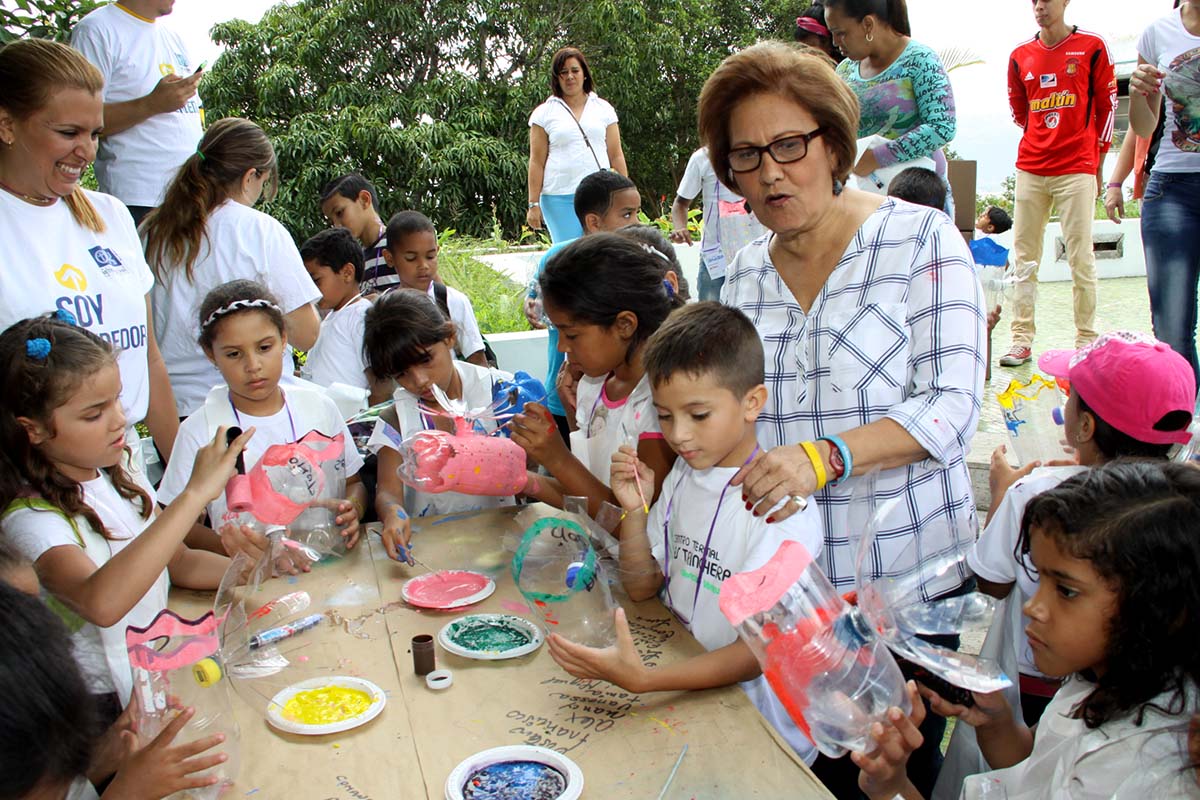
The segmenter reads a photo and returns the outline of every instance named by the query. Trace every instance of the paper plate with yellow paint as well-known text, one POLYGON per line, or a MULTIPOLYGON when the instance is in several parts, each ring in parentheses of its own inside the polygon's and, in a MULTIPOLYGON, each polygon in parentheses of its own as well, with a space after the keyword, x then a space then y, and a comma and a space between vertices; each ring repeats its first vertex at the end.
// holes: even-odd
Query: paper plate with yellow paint
POLYGON ((346 731, 365 724, 380 714, 386 702, 386 695, 377 685, 361 678, 344 676, 311 678, 292 685, 276 694, 267 707, 267 719, 272 726, 284 732, 305 735, 321 735, 346 731))

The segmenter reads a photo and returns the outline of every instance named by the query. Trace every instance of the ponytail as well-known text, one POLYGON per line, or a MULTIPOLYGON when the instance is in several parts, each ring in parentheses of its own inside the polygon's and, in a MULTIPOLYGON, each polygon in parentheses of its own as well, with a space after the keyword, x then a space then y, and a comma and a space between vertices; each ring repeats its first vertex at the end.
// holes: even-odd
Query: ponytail
POLYGON ((168 188, 162 204, 148 214, 141 227, 146 243, 147 261, 160 281, 165 282, 170 270, 183 266, 189 284, 193 281, 193 269, 207 235, 206 229, 209 216, 215 208, 232 196, 246 172, 251 169, 271 173, 265 193, 268 198, 273 197, 278 185, 276 158, 269 139, 259 126, 242 118, 226 118, 214 123, 207 131, 193 154, 182 165, 168 188))
POLYGON ((64 200, 73 218, 80 226, 97 233, 103 233, 107 227, 82 188, 77 185, 64 200))
POLYGON ((909 20, 906 0, 886 0, 887 10, 886 22, 900 35, 911 37, 911 28, 909 20))

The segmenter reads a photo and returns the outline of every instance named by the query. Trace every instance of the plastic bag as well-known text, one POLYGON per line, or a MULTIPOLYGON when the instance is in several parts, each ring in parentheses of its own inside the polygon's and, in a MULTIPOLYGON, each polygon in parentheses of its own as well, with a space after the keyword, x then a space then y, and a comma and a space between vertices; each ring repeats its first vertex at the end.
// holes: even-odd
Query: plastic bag
POLYGON ((154 739, 183 708, 194 707, 196 711, 173 742, 177 746, 217 734, 225 734, 225 741, 214 750, 228 755, 227 761, 198 773, 192 777, 217 777, 221 780, 213 786, 179 792, 170 797, 197 800, 216 800, 235 780, 240 766, 239 749, 240 735, 229 692, 230 683, 219 652, 218 619, 212 611, 195 620, 187 620, 164 608, 146 628, 127 627, 126 639, 133 680, 132 702, 136 704, 136 727, 143 744, 154 739))
POLYGON ((1033 374, 1027 383, 1014 379, 1005 390, 997 395, 1003 413, 1009 447, 1021 466, 1036 461, 1044 463, 1052 460, 1072 458, 1072 453, 1065 444, 1064 418, 1062 409, 1063 395, 1055 381, 1033 374))
POLYGON ((515 520, 524 530, 511 563, 513 579, 525 600, 538 614, 546 633, 557 633, 574 642, 594 647, 607 647, 615 642, 614 612, 616 605, 612 597, 608 570, 592 540, 591 523, 585 515, 566 512, 550 512, 535 508, 520 513, 515 520))

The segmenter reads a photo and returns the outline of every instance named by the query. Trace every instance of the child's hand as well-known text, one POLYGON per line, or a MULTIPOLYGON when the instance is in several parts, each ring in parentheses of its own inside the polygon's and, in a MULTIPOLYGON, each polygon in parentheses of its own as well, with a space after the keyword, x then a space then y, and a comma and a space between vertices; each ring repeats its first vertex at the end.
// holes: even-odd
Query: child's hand
MULTIPOLYGON (((247 525, 227 524, 217 530, 223 547, 232 560, 240 553, 245 554, 251 564, 257 563, 270 547, 270 541, 266 535, 247 525)), ((312 562, 300 552, 284 547, 276 558, 274 566, 274 575, 284 574, 295 575, 310 571, 312 562)))
POLYGON ((553 472, 553 464, 568 452, 552 415, 544 405, 537 403, 527 403, 523 412, 513 418, 511 440, 516 443, 539 463, 553 472))
POLYGON ((177 746, 171 746, 175 738, 195 713, 195 708, 187 708, 176 716, 154 740, 140 750, 136 750, 136 735, 128 730, 121 735, 135 752, 124 762, 103 796, 107 800, 158 800, 181 791, 212 786, 221 781, 217 775, 199 776, 195 774, 224 762, 229 758, 225 753, 201 754, 223 743, 226 736, 219 734, 177 746))
POLYGON ((136 740, 132 741, 122 734, 134 731, 136 705, 132 700, 114 722, 95 744, 86 777, 92 784, 99 784, 110 778, 136 750, 136 740))
POLYGON ((1001 307, 998 303, 992 310, 987 313, 987 330, 989 334, 991 333, 998 323, 1001 317, 1001 307))
POLYGON ((571 675, 578 678, 606 680, 630 692, 639 693, 645 690, 646 669, 634 644, 624 609, 618 608, 615 613, 617 643, 613 646, 602 648, 589 647, 572 642, 557 634, 551 634, 547 640, 552 658, 571 675))
POLYGON ((998 502, 1017 481, 1029 475, 1033 470, 1041 465, 1041 461, 1035 461, 1018 468, 1013 468, 1007 458, 1007 446, 1002 444, 995 449, 991 456, 989 470, 989 486, 993 507, 998 506, 998 502))
POLYGON ((385 551, 389 558, 413 565, 410 553, 411 531, 411 521, 408 515, 401 506, 396 505, 390 519, 385 520, 381 532, 381 536, 385 551))
POLYGON ((578 383, 583 374, 582 370, 574 365, 569 361, 564 361, 556 377, 555 388, 568 419, 575 419, 576 413, 578 383))
POLYGON ((887 711, 889 724, 873 723, 870 732, 876 747, 871 753, 855 752, 851 753, 851 760, 860 768, 859 787, 871 800, 889 800, 904 793, 909 784, 906 769, 907 762, 912 753, 923 743, 923 738, 918 729, 925 716, 925 708, 918 694, 915 684, 910 680, 906 687, 913 710, 907 717, 900 708, 894 707, 887 711))
POLYGON ((985 728, 994 723, 1012 720, 1012 711, 1002 691, 987 693, 972 692, 974 706, 968 707, 952 703, 946 700, 933 690, 924 686, 919 686, 919 693, 928 700, 933 711, 941 716, 956 717, 962 722, 977 728, 985 728))
POLYGON ((226 427, 221 425, 211 441, 197 451, 187 489, 191 490, 207 504, 218 497, 224 490, 236 467, 236 461, 255 431, 253 427, 245 431, 230 443, 226 444, 226 427))
POLYGON ((638 488, 638 479, 643 487, 653 487, 655 479, 653 471, 645 464, 639 460, 635 449, 629 445, 622 445, 612 456, 610 476, 610 486, 616 499, 624 511, 643 510, 642 495, 638 488))
POLYGON ((360 523, 358 510, 354 503, 347 499, 332 501, 331 510, 336 513, 335 524, 340 530, 341 535, 345 541, 347 549, 353 549, 359 539, 360 531, 360 523))

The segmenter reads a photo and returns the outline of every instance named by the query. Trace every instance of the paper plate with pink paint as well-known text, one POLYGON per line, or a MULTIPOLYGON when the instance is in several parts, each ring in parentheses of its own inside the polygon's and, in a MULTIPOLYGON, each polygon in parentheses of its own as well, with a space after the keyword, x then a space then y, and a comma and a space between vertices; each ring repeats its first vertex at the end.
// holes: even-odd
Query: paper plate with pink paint
POLYGON ((496 589, 494 581, 486 575, 468 570, 445 570, 413 578, 406 582, 402 588, 402 597, 405 602, 416 607, 440 610, 456 609, 477 603, 490 596, 496 589))

